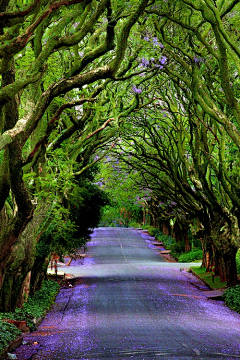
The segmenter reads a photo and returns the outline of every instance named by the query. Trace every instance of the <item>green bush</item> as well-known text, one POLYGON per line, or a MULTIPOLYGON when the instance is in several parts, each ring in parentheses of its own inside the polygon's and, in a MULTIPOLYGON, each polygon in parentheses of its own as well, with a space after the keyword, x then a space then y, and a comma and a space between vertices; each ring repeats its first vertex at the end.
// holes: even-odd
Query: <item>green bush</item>
POLYGON ((198 249, 196 249, 187 253, 181 254, 178 259, 179 262, 191 262, 202 259, 203 254, 202 250, 198 249))
POLYGON ((135 222, 131 222, 129 225, 129 227, 132 227, 137 228, 141 227, 139 223, 135 222))
POLYGON ((15 325, 4 322, 0 320, 0 357, 2 353, 3 354, 4 351, 12 340, 16 339, 20 334, 21 336, 21 332, 15 325))
POLYGON ((232 309, 239 313, 240 313, 240 285, 236 285, 236 286, 229 288, 226 290, 223 296, 223 298, 227 306, 232 309))
MULTIPOLYGON (((37 319, 43 317, 54 302, 57 294, 59 290, 59 285, 56 281, 49 280, 44 281, 41 289, 34 294, 34 296, 30 296, 28 300, 24 305, 22 309, 16 308, 14 312, 6 313, 0 313, 0 319, 10 319, 23 321, 27 321, 27 326, 31 329, 29 330, 34 330, 36 327, 35 323, 32 319, 37 319)), ((1 340, 1 332, 0 334, 0 342, 1 340)))
POLYGON ((161 242, 163 242, 164 246, 167 246, 172 244, 177 241, 173 239, 168 235, 164 235, 160 230, 156 229, 153 232, 154 235, 156 239, 157 239, 161 242))
POLYGON ((154 236, 155 231, 156 229, 152 226, 147 226, 149 227, 145 230, 148 230, 148 232, 150 236, 154 236))

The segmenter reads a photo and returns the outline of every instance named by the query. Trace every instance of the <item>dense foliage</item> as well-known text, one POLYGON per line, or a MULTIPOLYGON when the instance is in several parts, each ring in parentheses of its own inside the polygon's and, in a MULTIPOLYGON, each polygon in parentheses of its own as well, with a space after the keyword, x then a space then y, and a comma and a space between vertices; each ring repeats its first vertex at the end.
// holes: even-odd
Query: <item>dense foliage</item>
POLYGON ((198 249, 195 249, 187 253, 183 254, 180 255, 178 259, 179 262, 193 262, 197 260, 201 260, 203 255, 203 254, 202 250, 198 249))
POLYGON ((23 285, 31 270, 33 289, 38 288, 41 281, 43 264, 48 258, 36 261, 36 251, 43 255, 48 246, 35 247, 42 235, 55 241, 55 246, 60 243, 60 249, 74 247, 74 240, 88 237, 90 227, 95 226, 97 219, 89 221, 95 205, 98 214, 101 201, 99 194, 92 184, 76 186, 83 174, 112 149, 120 124, 126 116, 138 106, 138 102, 129 84, 129 79, 138 72, 134 63, 141 47, 139 29, 144 10, 151 3, 149 0, 131 1, 130 7, 118 0, 83 0, 51 1, 43 0, 18 3, 8 0, 0 3, 1 22, 0 27, 1 44, 0 49, 0 124, 0 258, 0 309, 9 310, 17 306, 22 306, 24 301, 23 285), (127 92, 129 97, 127 102, 122 102, 127 92), (75 211, 70 208, 79 203, 75 211), (95 153, 100 150, 101 154, 99 158, 95 153), (137 37, 132 37, 133 28, 137 37), (83 206, 87 210, 85 214, 82 210, 83 206))
POLYGON ((12 324, 7 323, 0 320, 0 356, 8 346, 11 341, 15 339, 20 335, 21 335, 21 331, 18 329, 12 324))
POLYGON ((240 313, 240 285, 237 285, 233 287, 228 289, 227 289, 223 296, 225 302, 227 306, 236 311, 240 313))
POLYGON ((112 201, 105 210, 103 224, 113 224, 113 214, 117 223, 127 227, 132 222, 151 225, 176 239, 176 245, 191 250, 191 235, 201 239, 203 252, 203 265, 209 268, 213 263, 222 280, 233 286, 237 283, 236 254, 240 244, 239 218, 240 214, 239 177, 240 116, 239 95, 240 52, 238 47, 240 5, 238 1, 182 0, 165 1, 159 0, 147 0, 124 2, 120 0, 32 0, 24 3, 7 0, 0 3, 0 186, 0 310, 10 310, 24 303, 24 284, 31 273, 32 289, 37 289, 41 284, 49 252, 58 248, 63 252, 84 243, 90 228, 96 224, 98 215, 92 224, 89 220, 96 207, 97 213, 105 202, 92 183, 102 183, 102 189, 112 195, 112 201), (102 160, 102 173, 94 180, 84 183, 84 175, 102 160))
POLYGON ((17 336, 21 335, 21 330, 17 329, 15 325, 5 322, 1 321, 3 319, 7 319, 20 320, 27 321, 27 326, 32 330, 36 328, 36 320, 45 315, 53 303, 57 294, 59 290, 59 283, 49 280, 43 283, 42 289, 36 292, 35 295, 29 298, 27 303, 25 303, 23 308, 21 309, 16 308, 14 312, 6 313, 0 313, 0 355, 3 350, 8 346, 10 341, 14 340, 17 336))

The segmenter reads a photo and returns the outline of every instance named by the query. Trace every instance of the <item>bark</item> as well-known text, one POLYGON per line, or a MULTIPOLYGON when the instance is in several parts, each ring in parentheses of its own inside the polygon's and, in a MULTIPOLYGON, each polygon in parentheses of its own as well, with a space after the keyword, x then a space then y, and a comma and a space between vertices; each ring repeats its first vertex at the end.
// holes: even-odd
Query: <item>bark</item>
MULTIPOLYGON (((6 228, 1 232, 0 245, 1 250, 0 257, 0 277, 7 265, 9 266, 9 259, 15 243, 16 243, 19 236, 23 231, 33 216, 34 206, 31 201, 31 199, 22 178, 22 146, 19 142, 15 141, 8 146, 8 150, 5 151, 5 158, 2 166, 6 171, 6 173, 1 172, 0 174, 2 178, 0 182, 5 184, 2 189, 2 197, 1 202, 3 202, 8 194, 10 185, 13 196, 17 206, 17 215, 13 214, 13 216, 6 228)), ((13 99, 4 106, 4 130, 7 130, 15 126, 18 120, 18 106, 14 97, 13 99)), ((14 66, 12 65, 10 69, 2 76, 3 84, 4 85, 13 83, 15 79, 15 75, 14 66)))
POLYGON ((47 275, 47 267, 50 260, 50 256, 44 256, 42 257, 36 257, 32 268, 31 275, 30 289, 30 293, 33 294, 38 290, 40 289, 44 280, 46 279, 47 275))
POLYGON ((0 289, 0 311, 5 312, 13 311, 18 305, 22 305, 27 298, 25 298, 25 294, 23 290, 24 286, 24 282, 33 264, 34 248, 29 240, 22 237, 15 246, 13 251, 11 252, 11 256, 9 257, 7 266, 3 270, 3 274, 2 281, 0 289))
POLYGON ((17 307, 21 307, 28 298, 29 288, 30 283, 27 278, 34 265, 36 253, 36 244, 38 240, 39 228, 49 206, 43 204, 38 212, 29 223, 14 245, 6 258, 5 267, 1 267, 0 278, 1 276, 0 289, 0 311, 12 311, 17 307))
POLYGON ((213 254, 212 243, 211 245, 209 234, 205 232, 201 232, 200 240, 201 240, 203 254, 203 258, 201 267, 205 267, 206 268, 206 272, 210 272, 211 271, 211 267, 213 263, 213 254))
POLYGON ((226 272, 227 286, 230 287, 236 285, 238 282, 236 264, 236 254, 238 249, 236 246, 235 248, 229 249, 229 251, 223 254, 223 259, 225 264, 226 272))
POLYGON ((163 221, 162 224, 162 231, 164 235, 169 235, 170 233, 170 228, 169 230, 170 226, 168 223, 169 222, 163 221))
POLYGON ((214 219, 211 225, 211 238, 213 245, 215 265, 216 267, 216 272, 220 277, 221 281, 227 281, 227 286, 232 286, 237 284, 237 278, 236 259, 235 259, 237 250, 239 246, 239 229, 238 222, 237 218, 229 213, 228 216, 223 217, 223 216, 214 212, 214 219))

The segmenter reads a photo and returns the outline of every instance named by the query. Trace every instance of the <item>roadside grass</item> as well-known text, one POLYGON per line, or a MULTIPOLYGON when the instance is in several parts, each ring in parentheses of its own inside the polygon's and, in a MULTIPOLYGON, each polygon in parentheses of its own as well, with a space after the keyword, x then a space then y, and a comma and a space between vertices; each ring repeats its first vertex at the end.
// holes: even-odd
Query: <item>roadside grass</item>
MULTIPOLYGON (((226 305, 231 309, 239 313, 240 313, 240 284, 233 287, 227 288, 222 297, 226 305)), ((212 274, 210 273, 206 273, 206 268, 196 267, 195 266, 190 268, 191 271, 196 274, 206 283, 213 289, 220 289, 228 287, 226 282, 220 282, 220 277, 215 275, 214 282, 212 280, 212 274)))
POLYGON ((194 266, 189 269, 191 269, 193 273, 197 274, 210 288, 215 289, 219 289, 226 288, 227 284, 227 282, 221 282, 219 276, 215 276, 213 282, 212 275, 210 272, 206 273, 206 269, 207 268, 194 266))
POLYGON ((52 280, 44 281, 41 289, 36 292, 34 296, 30 296, 28 300, 24 305, 22 309, 16 308, 14 312, 4 313, 0 313, 0 357, 4 352, 10 342, 16 339, 22 332, 14 325, 1 321, 1 320, 6 319, 26 321, 28 326, 32 332, 36 327, 36 320, 46 315, 47 312, 51 307, 54 302, 57 295, 60 287, 58 283, 52 280))

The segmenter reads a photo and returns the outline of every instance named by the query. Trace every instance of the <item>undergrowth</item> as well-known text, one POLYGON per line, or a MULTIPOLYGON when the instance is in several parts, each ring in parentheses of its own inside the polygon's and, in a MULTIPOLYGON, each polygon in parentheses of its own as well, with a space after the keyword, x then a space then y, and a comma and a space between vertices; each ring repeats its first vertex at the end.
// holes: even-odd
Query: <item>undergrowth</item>
POLYGON ((27 325, 32 332, 36 327, 36 319, 43 317, 51 307, 59 290, 59 285, 56 281, 49 280, 44 281, 41 289, 34 294, 34 296, 30 296, 28 300, 24 305, 22 309, 16 308, 14 312, 0 313, 0 355, 9 343, 11 341, 15 339, 21 332, 14 325, 1 321, 3 319, 10 319, 23 321, 27 321, 27 325))
POLYGON ((20 335, 21 335, 21 331, 15 326, 6 322, 4 322, 0 320, 0 359, 1 357, 1 353, 2 355, 5 349, 6 349, 10 342, 16 338, 20 335))
POLYGON ((223 298, 227 306, 237 312, 240 313, 240 285, 236 285, 236 286, 229 288, 226 290, 223 296, 223 298))
POLYGON ((192 262, 197 260, 201 260, 203 255, 203 251, 199 249, 193 249, 193 250, 187 253, 181 254, 178 259, 178 262, 192 262))
POLYGON ((215 276, 213 282, 212 273, 207 273, 205 267, 191 267, 191 268, 193 271, 195 273, 206 283, 213 289, 219 289, 224 288, 227 286, 227 282, 221 282, 219 276, 215 276))

